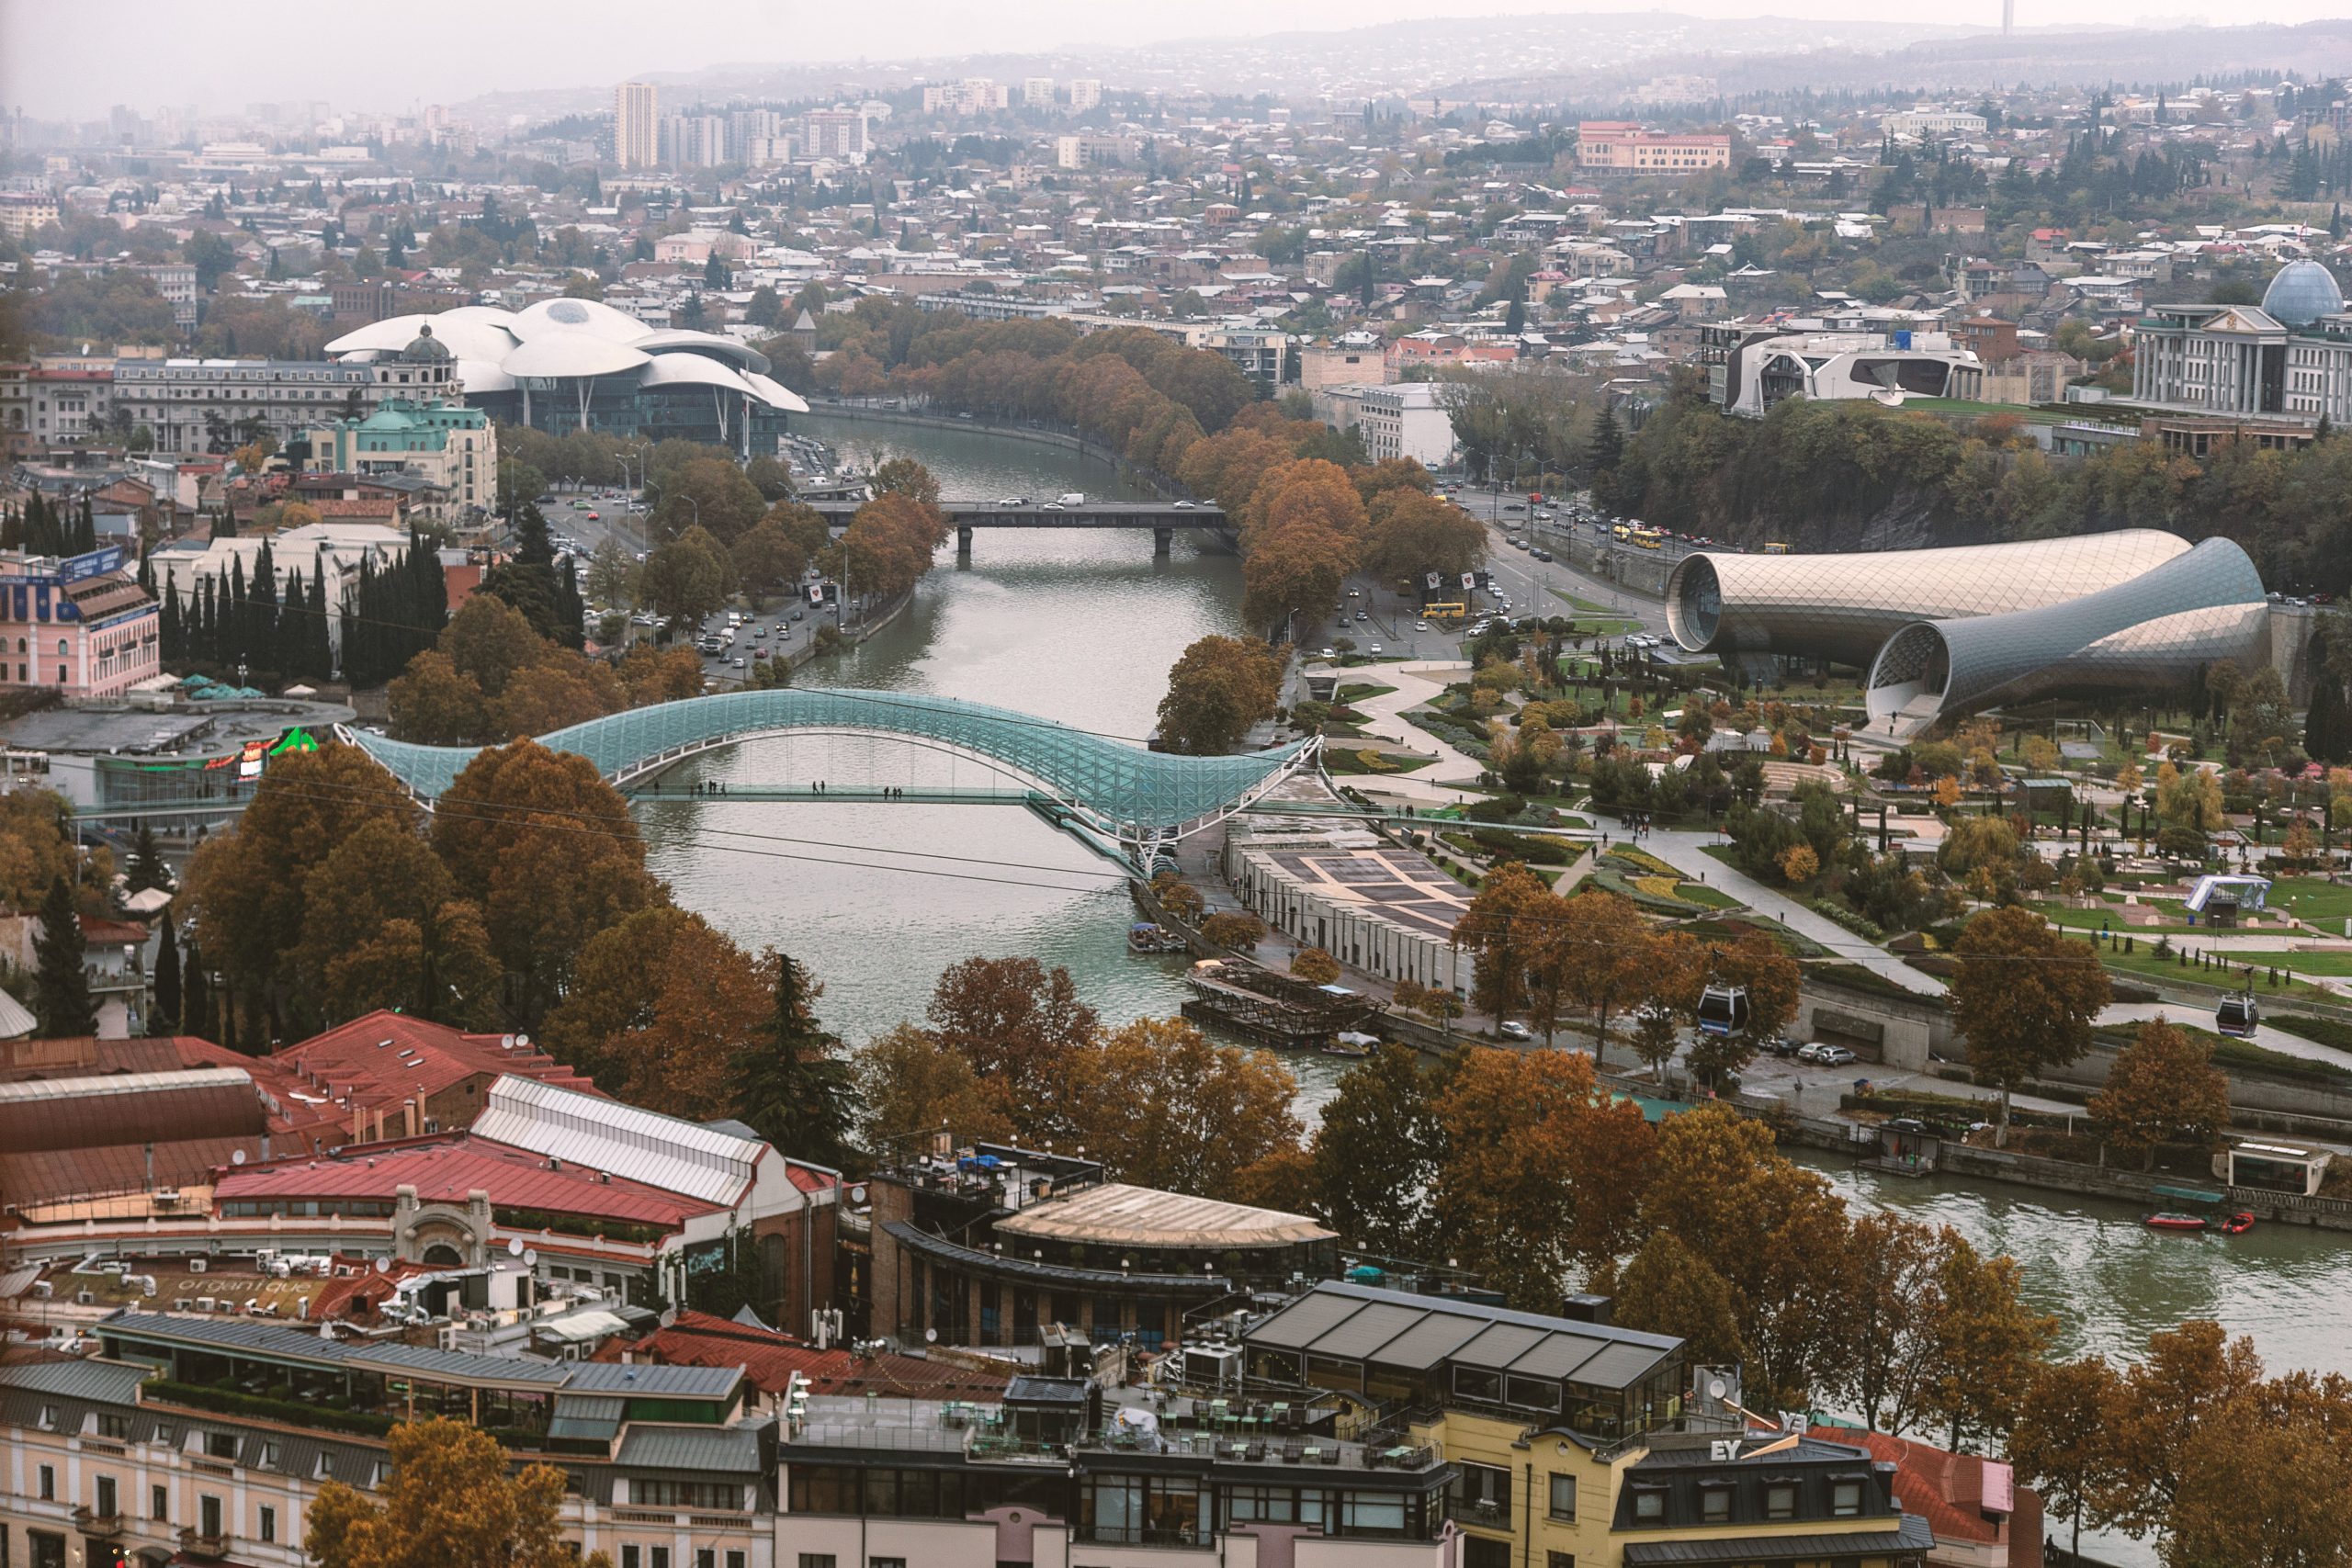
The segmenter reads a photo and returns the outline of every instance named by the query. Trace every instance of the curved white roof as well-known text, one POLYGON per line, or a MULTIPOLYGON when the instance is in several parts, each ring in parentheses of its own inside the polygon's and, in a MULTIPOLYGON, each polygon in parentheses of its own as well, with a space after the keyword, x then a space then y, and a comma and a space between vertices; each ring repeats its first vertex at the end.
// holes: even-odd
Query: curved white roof
POLYGON ((754 387, 734 369, 718 360, 695 353, 669 353, 653 355, 639 381, 641 387, 690 384, 721 387, 749 395, 758 395, 754 387))
POLYGON ((511 330, 526 343, 541 336, 591 335, 615 343, 633 343, 648 334, 649 328, 638 319, 600 301, 560 297, 537 302, 514 316, 511 330))
POLYGON ((671 350, 689 350, 720 357, 739 367, 765 373, 771 367, 765 355, 740 341, 714 333, 688 329, 660 329, 632 340, 634 345, 654 354, 671 350))
POLYGON ((458 384, 469 393, 487 393, 514 389, 518 380, 495 361, 459 355, 454 363, 454 372, 458 384))
POLYGON ((651 357, 637 348, 587 332, 560 332, 537 336, 507 354, 500 363, 506 375, 521 378, 570 378, 605 375, 648 366, 651 357))
POLYGON ((335 339, 324 346, 327 354, 337 355, 363 351, 394 355, 406 347, 426 326, 458 357, 497 362, 515 347, 519 338, 504 324, 507 313, 479 307, 463 307, 445 312, 403 314, 368 324, 335 339))
POLYGON ((760 397, 770 406, 786 412, 804 413, 808 412, 808 406, 802 398, 766 375, 754 372, 746 374, 745 378, 760 397))

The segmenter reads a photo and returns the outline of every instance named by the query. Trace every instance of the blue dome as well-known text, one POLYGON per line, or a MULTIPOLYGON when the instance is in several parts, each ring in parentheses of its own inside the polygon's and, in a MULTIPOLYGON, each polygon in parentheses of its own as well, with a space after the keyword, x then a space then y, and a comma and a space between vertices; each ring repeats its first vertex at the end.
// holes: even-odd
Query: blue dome
POLYGON ((2345 299, 2336 281, 2324 265, 2308 259, 2290 262, 2270 282, 2261 303, 2264 311, 2289 327, 2307 327, 2323 316, 2345 310, 2345 299))

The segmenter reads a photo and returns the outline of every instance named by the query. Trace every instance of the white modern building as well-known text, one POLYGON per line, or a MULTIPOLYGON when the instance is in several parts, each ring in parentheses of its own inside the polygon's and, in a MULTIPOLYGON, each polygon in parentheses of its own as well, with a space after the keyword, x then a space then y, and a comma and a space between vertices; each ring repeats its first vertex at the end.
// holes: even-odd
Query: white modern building
POLYGON ((1903 331, 1787 333, 1765 327, 1742 334, 1710 367, 1713 392, 1726 412, 1758 419, 1786 398, 1823 400, 1870 399, 1894 407, 1914 396, 1973 400, 1980 395, 1984 368, 1976 355, 1955 344, 1948 333, 1903 331))
POLYGON ((1411 457, 1430 468, 1451 463, 1456 444, 1450 415, 1440 396, 1441 385, 1431 382, 1402 382, 1362 388, 1356 425, 1367 454, 1375 461, 1398 457, 1411 457))

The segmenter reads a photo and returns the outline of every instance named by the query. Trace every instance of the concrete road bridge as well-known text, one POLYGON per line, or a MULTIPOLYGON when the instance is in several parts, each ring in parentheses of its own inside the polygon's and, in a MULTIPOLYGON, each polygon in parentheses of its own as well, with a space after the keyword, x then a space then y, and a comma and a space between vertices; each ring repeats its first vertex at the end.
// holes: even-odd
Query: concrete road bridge
MULTIPOLYGON (((1065 505, 1046 498, 1032 498, 1013 506, 989 501, 942 501, 938 506, 956 528, 959 555, 969 555, 975 529, 1102 529, 1150 530, 1156 556, 1168 556, 1176 529, 1194 529, 1223 535, 1230 530, 1225 513, 1214 503, 1091 501, 1065 505)), ((836 530, 844 529, 863 502, 844 500, 823 500, 806 502, 836 530)))
MULTIPOLYGON (((658 788, 661 773, 692 756, 767 736, 842 734, 888 737, 944 753, 975 758, 1019 782, 1018 789, 908 790, 904 798, 1024 805, 1125 862, 1136 862, 1156 843, 1192 835, 1251 805, 1285 779, 1313 764, 1320 743, 1313 739, 1262 751, 1216 757, 1179 757, 1004 708, 917 694, 791 687, 726 693, 630 710, 553 731, 537 739, 551 750, 580 754, 616 788, 663 796, 690 792, 658 788)), ((425 746, 345 728, 340 738, 368 752, 429 809, 481 749, 425 746)), ((877 783, 829 780, 821 795, 800 785, 730 786, 725 795, 707 798, 836 801, 884 798, 877 783)))

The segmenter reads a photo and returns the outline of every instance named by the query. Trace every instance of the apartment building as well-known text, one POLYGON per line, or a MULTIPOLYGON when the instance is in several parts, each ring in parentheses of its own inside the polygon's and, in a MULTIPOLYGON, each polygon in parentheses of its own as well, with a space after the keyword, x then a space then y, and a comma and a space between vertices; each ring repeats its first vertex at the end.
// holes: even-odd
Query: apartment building
POLYGON ((839 108, 809 111, 801 116, 801 153, 807 159, 830 159, 854 164, 865 164, 870 148, 868 120, 862 110, 839 108))
POLYGON ((374 475, 409 474, 424 479, 447 497, 446 510, 431 504, 420 509, 426 520, 452 522, 499 509, 495 427, 482 410, 454 403, 425 404, 390 399, 364 420, 336 422, 310 434, 310 466, 332 473, 374 475))
POLYGON ((616 87, 614 126, 614 158, 623 171, 651 170, 659 165, 659 93, 653 83, 626 82, 616 87))
POLYGON ((46 191, 0 190, 0 233, 19 242, 41 228, 58 223, 61 212, 55 197, 46 191))
POLYGON ((1380 385, 1363 388, 1357 426, 1367 453, 1376 461, 1399 457, 1410 457, 1433 469, 1450 464, 1456 447, 1451 419, 1438 383, 1423 381, 1380 385))
POLYGON ((1080 78, 1072 80, 1069 85, 1069 108, 1074 113, 1086 113, 1099 107, 1102 97, 1102 85, 1099 79, 1080 78))
POLYGON ((131 422, 147 425, 159 453, 225 452, 246 438, 239 430, 255 421, 284 443, 331 417, 364 417, 390 399, 417 402, 448 400, 460 395, 447 351, 428 333, 408 351, 366 362, 205 359, 119 360, 110 375, 114 400, 124 407, 131 422))
POLYGON ((1731 137, 1725 133, 1687 133, 1650 131, 1631 121, 1584 121, 1579 123, 1577 151, 1579 170, 1587 173, 1678 174, 1730 166, 1731 137))

